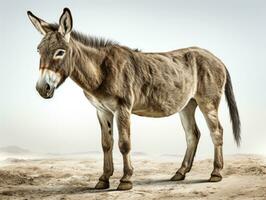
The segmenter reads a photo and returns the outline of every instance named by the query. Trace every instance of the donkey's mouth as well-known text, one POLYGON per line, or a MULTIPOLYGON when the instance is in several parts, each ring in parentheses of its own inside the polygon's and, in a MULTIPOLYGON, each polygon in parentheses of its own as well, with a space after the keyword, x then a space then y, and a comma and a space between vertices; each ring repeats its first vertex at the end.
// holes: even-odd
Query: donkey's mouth
POLYGON ((44 98, 45 99, 49 99, 53 97, 54 92, 47 94, 41 94, 40 92, 40 96, 44 98))
POLYGON ((42 96, 43 98, 48 99, 52 98, 54 94, 54 88, 51 88, 53 89, 49 89, 51 90, 45 94, 47 95, 42 96))
POLYGON ((49 99, 53 97, 54 93, 54 90, 48 94, 43 98, 48 99, 49 99))

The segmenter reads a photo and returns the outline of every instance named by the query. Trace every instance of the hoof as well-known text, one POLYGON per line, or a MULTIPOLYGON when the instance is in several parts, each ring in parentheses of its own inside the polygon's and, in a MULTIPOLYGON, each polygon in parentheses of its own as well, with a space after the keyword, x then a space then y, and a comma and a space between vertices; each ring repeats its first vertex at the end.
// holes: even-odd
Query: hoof
POLYGON ((128 190, 132 189, 133 185, 131 181, 127 181, 129 182, 120 182, 120 184, 118 186, 117 190, 128 190))
POLYGON ((101 181, 101 180, 96 184, 95 189, 106 189, 110 187, 109 181, 101 181))
POLYGON ((218 182, 222 180, 222 176, 218 175, 211 175, 210 180, 209 178, 209 182, 218 182))
POLYGON ((174 181, 180 181, 185 179, 185 175, 182 175, 182 174, 178 172, 169 180, 174 181))

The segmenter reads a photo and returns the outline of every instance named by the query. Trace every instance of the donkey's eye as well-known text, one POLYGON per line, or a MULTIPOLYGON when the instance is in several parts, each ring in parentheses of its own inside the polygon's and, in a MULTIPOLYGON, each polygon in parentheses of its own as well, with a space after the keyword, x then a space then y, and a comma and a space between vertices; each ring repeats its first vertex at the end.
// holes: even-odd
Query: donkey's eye
POLYGON ((55 59, 60 58, 62 58, 64 56, 65 52, 65 50, 61 49, 59 49, 55 52, 54 57, 55 59))
POLYGON ((62 56, 64 53, 65 52, 61 50, 57 52, 56 56, 62 56))

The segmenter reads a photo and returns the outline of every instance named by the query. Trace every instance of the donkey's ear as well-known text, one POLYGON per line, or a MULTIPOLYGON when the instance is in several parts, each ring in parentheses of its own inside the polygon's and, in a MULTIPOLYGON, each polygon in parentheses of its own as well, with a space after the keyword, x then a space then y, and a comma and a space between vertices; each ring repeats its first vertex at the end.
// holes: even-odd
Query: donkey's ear
POLYGON ((49 30, 50 32, 49 24, 43 20, 37 17, 33 14, 31 13, 33 12, 29 11, 27 13, 30 20, 37 30, 43 35, 45 35, 49 30))
POLYGON ((70 34, 72 30, 73 22, 70 10, 68 8, 64 8, 63 13, 60 18, 59 23, 59 27, 58 31, 62 34, 67 42, 69 42, 70 38, 70 34))

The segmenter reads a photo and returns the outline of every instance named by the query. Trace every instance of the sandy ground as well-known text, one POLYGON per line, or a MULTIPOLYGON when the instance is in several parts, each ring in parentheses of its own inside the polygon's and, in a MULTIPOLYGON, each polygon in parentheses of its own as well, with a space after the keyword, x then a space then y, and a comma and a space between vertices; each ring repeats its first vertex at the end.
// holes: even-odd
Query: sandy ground
POLYGON ((116 191, 122 172, 121 160, 116 155, 115 166, 115 172, 110 181, 111 188, 107 190, 97 190, 93 189, 102 171, 102 155, 98 153, 98 156, 81 156, 75 155, 63 157, 52 156, 44 158, 26 159, 9 158, 0 162, 0 200, 11 199, 29 199, 75 200, 100 199, 119 199, 123 200, 138 199, 178 199, 182 200, 201 199, 239 199, 243 200, 248 199, 266 199, 266 158, 258 155, 243 155, 225 156, 225 167, 222 174, 224 178, 220 183, 209 183, 207 180, 212 170, 212 160, 208 159, 196 160, 191 172, 187 175, 186 180, 178 182, 171 182, 169 179, 177 169, 180 164, 181 160, 174 162, 178 158, 160 157, 156 159, 148 156, 141 156, 135 155, 132 159, 134 167, 134 175, 132 179, 134 182, 134 188, 129 191, 116 191))

